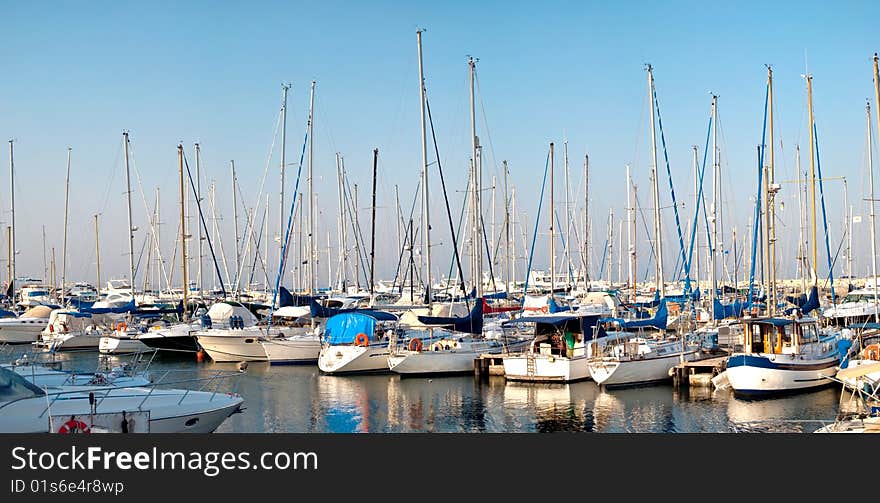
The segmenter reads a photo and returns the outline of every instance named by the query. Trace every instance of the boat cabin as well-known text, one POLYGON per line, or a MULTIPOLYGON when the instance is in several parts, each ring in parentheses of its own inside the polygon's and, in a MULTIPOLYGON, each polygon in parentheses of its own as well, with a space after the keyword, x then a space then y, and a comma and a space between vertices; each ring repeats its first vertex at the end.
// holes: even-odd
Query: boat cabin
POLYGON ((751 319, 745 318, 743 322, 744 338, 744 353, 780 354, 798 354, 805 345, 819 342, 819 332, 816 320, 812 318, 791 319, 787 318, 761 318, 751 319))
POLYGON ((559 315, 555 316, 524 316, 503 323, 502 327, 506 329, 519 328, 526 324, 534 324, 533 331, 534 337, 528 349, 528 353, 550 356, 572 358, 586 355, 586 338, 592 335, 600 316, 596 315, 582 316, 559 315))

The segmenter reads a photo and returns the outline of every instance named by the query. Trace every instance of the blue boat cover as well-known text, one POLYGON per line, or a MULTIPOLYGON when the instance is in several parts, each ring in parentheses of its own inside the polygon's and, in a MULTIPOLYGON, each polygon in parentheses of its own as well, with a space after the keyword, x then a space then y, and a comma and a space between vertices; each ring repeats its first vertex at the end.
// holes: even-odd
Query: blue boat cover
POLYGON ((115 307, 102 308, 86 307, 79 309, 81 312, 93 314, 106 314, 110 313, 117 314, 132 312, 135 308, 135 303, 133 299, 126 304, 121 306, 115 307))
POLYGON ((618 324, 622 329, 647 328, 651 327, 663 330, 667 329, 668 313, 666 298, 659 300, 659 306, 656 311, 654 317, 645 319, 629 319, 609 317, 610 318, 601 318, 598 322, 603 323, 609 322, 618 324))
POLYGON ((372 341, 377 321, 380 319, 387 321, 398 319, 393 315, 377 311, 374 313, 380 313, 384 315, 378 318, 361 312, 355 313, 345 313, 334 316, 327 320, 323 338, 331 345, 340 344, 353 344, 358 333, 365 333, 372 341))
POLYGON ((18 316, 14 313, 14 312, 2 309, 0 309, 0 318, 14 318, 18 316))
POLYGON ((741 317, 743 312, 746 307, 746 303, 739 300, 736 300, 729 304, 722 304, 716 297, 713 304, 713 311, 714 319, 737 318, 741 317))
POLYGON ((800 309, 803 314, 807 314, 814 310, 818 309, 820 306, 819 296, 817 286, 812 286, 808 297, 801 296, 797 298, 791 297, 786 297, 787 300, 797 306, 785 310, 783 314, 792 314, 796 309, 800 309))
POLYGON ((474 306, 468 315, 464 317, 447 317, 417 316, 418 320, 425 325, 445 327, 457 332, 476 334, 482 334, 483 324, 483 303, 482 299, 477 299, 474 306))

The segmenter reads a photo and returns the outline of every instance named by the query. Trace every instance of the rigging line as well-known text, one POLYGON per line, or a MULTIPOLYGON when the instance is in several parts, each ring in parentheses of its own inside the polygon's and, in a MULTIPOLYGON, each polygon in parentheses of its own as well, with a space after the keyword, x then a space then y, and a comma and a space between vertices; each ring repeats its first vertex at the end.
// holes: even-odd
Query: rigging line
MULTIPOLYGON (((660 112, 659 101, 657 97, 656 89, 654 87, 653 92, 654 104, 657 111, 657 116, 666 167, 667 175, 673 206, 673 210, 675 218, 676 227, 680 248, 680 258, 684 263, 685 259, 685 247, 681 228, 680 221, 671 172, 663 127, 662 124, 662 118, 660 112)), ((689 264, 685 263, 685 272, 689 277, 689 264)))
MULTIPOLYGON (((150 215, 152 213, 146 200, 139 172, 136 162, 134 149, 131 143, 129 134, 129 148, 131 161, 135 172, 137 183, 145 210, 146 214, 150 215)), ((170 285, 170 278, 164 266, 164 260, 162 256, 160 244, 157 243, 156 251, 161 265, 160 269, 167 285, 170 285)), ((148 218, 150 229, 150 231, 156 235, 157 230, 154 225, 152 218, 148 218)), ((135 268, 135 276, 139 268, 139 266, 135 268)))
POLYGON ((477 93, 479 97, 481 113, 492 157, 494 172, 495 176, 500 177, 500 172, 498 166, 491 135, 491 132, 488 125, 483 97, 480 88, 479 79, 476 67, 474 67, 474 79, 477 93))
MULTIPOLYGON (((358 244, 358 252, 360 264, 360 271, 357 271, 359 276, 363 272, 364 282, 367 283, 368 278, 368 274, 366 270, 366 265, 368 262, 368 257, 366 253, 366 247, 365 242, 359 221, 354 219, 354 213, 350 213, 350 219, 355 236, 356 244, 358 244), (356 221, 357 225, 354 225, 356 221)), ((350 199, 349 212, 356 212, 358 211, 349 186, 347 189, 348 191, 346 195, 350 199)))
MULTIPOLYGON (((421 177, 419 177, 415 190, 408 221, 404 223, 404 229, 406 233, 404 239, 404 247, 400 250, 397 267, 392 285, 392 289, 397 286, 397 279, 400 277, 401 267, 403 263, 403 257, 405 253, 405 243, 409 242, 410 240, 409 232, 412 227, 414 211, 419 198, 421 183, 421 177)), ((400 288, 402 293, 403 284, 407 275, 404 268, 404 276, 401 280, 400 288)), ((411 252, 414 249, 415 243, 411 241, 409 244, 411 252)), ((345 203, 346 209, 348 206, 348 202, 346 199, 345 203)), ((413 235, 413 240, 416 238, 413 235)))
MULTIPOLYGON (((459 217, 458 225, 455 231, 456 236, 460 236, 461 234, 464 217, 470 198, 465 197, 461 209, 459 217)), ((447 277, 451 278, 452 270, 456 263, 455 261, 455 257, 451 257, 447 277)), ((471 177, 469 172, 464 194, 467 194, 471 183, 471 177)), ((463 249, 466 245, 464 240, 462 240, 461 245, 462 249, 461 253, 463 254, 463 249)), ((462 285, 461 290, 467 299, 467 294, 463 285, 462 285)), ((444 289, 444 292, 448 293, 449 287, 447 283, 447 288, 444 289)), ((458 246, 456 244, 456 250, 458 250, 458 246)))
MULTIPOLYGON (((554 210, 555 217, 557 225, 560 227, 560 239, 562 243, 563 248, 567 249, 567 245, 565 235, 562 229, 561 220, 558 211, 554 210)), ((570 265, 570 260, 568 264, 569 281, 574 285, 574 280, 573 271, 570 265)), ((490 270, 491 272, 491 265, 490 270)))
MULTIPOLYGON (((467 301, 467 296, 464 290, 464 278, 460 258, 458 251, 457 239, 453 231, 453 221, 446 188, 445 179, 443 174, 439 151, 437 143, 430 105, 427 96, 427 89, 424 90, 425 98, 425 103, 431 129, 432 138, 434 146, 436 161, 441 182, 448 221, 450 228, 450 232, 452 236, 455 261, 458 266, 459 278, 461 282, 462 291, 465 295, 466 306, 470 309, 470 305, 467 301)), ((428 289, 432 286, 428 284, 428 289)))
MULTIPOLYGON (((266 166, 261 181, 254 212, 253 217, 250 222, 246 225, 246 229, 250 229, 250 232, 253 232, 254 223, 253 220, 261 207, 265 185, 268 175, 278 133, 282 120, 283 111, 286 106, 286 102, 279 110, 276 123, 266 161, 266 166)), ((234 291, 240 291, 240 286, 238 283, 241 277, 241 264, 237 264, 239 268, 235 275, 236 283, 232 286, 234 291)), ((300 169, 302 164, 302 154, 300 160, 300 169)), ((279 215, 279 219, 283 219, 283 215, 279 215)), ((249 250, 250 241, 247 241, 248 245, 249 250)), ((305 151, 305 143, 302 150, 305 151)), ((309 133, 307 127, 306 135, 309 133)), ((286 169, 286 166, 281 168, 286 169)))
POLYGON ((816 157, 817 175, 819 179, 819 184, 820 198, 822 211, 826 250, 828 258, 829 275, 832 298, 832 304, 836 305, 836 296, 834 288, 834 283, 833 266, 829 238, 830 240, 827 220, 826 207, 825 203, 821 169, 821 164, 819 160, 819 154, 817 128, 814 120, 813 131, 816 147, 816 157))
POLYGON ((763 176, 763 161, 764 149, 766 138, 766 131, 768 110, 769 90, 769 81, 766 87, 765 97, 764 116, 762 130, 762 135, 758 159, 758 178, 757 193, 754 216, 753 237, 752 243, 748 298, 746 306, 750 306, 753 302, 754 288, 754 280, 756 264, 758 233, 761 222, 760 216, 763 176))
MULTIPOLYGON (((650 239, 651 233, 649 228, 648 228, 646 220, 643 209, 638 199, 637 192, 634 195, 636 209, 641 217, 646 236, 649 236, 648 241, 650 248, 651 253, 648 260, 656 260, 656 257, 654 241, 650 239)), ((651 264, 649 262, 646 266, 651 264)))
POLYGON ((268 286, 269 282, 267 267, 266 263, 260 252, 260 246, 262 241, 264 228, 265 227, 267 218, 263 218, 261 221, 261 225, 255 245, 255 252, 251 267, 251 273, 249 277, 249 285, 253 283, 253 276, 254 276, 258 259, 260 263, 264 273, 265 284, 268 286))
MULTIPOLYGON (((199 217, 202 227, 205 232, 210 253, 215 267, 215 271, 220 281, 221 293, 224 298, 227 293, 220 274, 219 265, 217 261, 212 242, 211 242, 207 226, 205 221, 200 202, 197 201, 196 207, 197 206, 199 217)), ((195 193, 196 189, 191 173, 186 156, 185 151, 183 151, 182 154, 188 177, 192 191, 195 193)), ((189 285, 182 285, 185 289, 189 289, 189 285)))
MULTIPOLYGON (((693 224, 691 231, 687 261, 689 272, 693 259, 694 244, 696 241, 696 234, 699 227, 699 217, 700 207, 703 206, 703 215, 705 220, 707 232, 707 237, 709 234, 708 229, 708 221, 706 213, 703 192, 703 184, 710 136, 713 126, 712 119, 712 115, 710 114, 702 163, 699 178, 699 186, 697 194, 697 200, 693 224)), ((685 294, 690 293, 690 279, 688 274, 685 280, 685 294)), ((710 250, 712 249, 711 244, 711 237, 709 237, 708 245, 710 250)))
MULTIPOLYGON (((299 187, 302 171, 303 160, 309 136, 309 127, 307 125, 302 146, 300 159, 298 165, 296 180, 285 232, 282 243, 282 247, 278 273, 276 279, 269 315, 266 327, 267 336, 272 324, 274 311, 276 304, 281 281, 284 275, 284 269, 286 264, 290 237, 293 225, 295 208, 298 201, 299 187)), ((312 119, 312 110, 309 111, 309 123, 312 119)), ((314 291, 309 293, 314 296, 314 291)))
POLYGON ((549 167, 550 153, 548 149, 545 165, 544 177, 543 177, 537 212, 536 220, 529 256, 528 263, 523 290, 523 302, 521 306, 520 313, 523 312, 525 305, 525 301, 528 291, 528 285, 531 268, 540 220, 540 215, 543 204, 545 186, 549 167))
MULTIPOLYGON (((109 199, 110 192, 118 170, 119 159, 123 148, 121 143, 117 145, 117 149, 115 154, 113 164, 112 162, 113 169, 111 169, 109 180, 104 195, 103 202, 100 209, 99 214, 103 214, 106 210, 109 199)), ((100 288, 100 285, 97 286, 100 288)))

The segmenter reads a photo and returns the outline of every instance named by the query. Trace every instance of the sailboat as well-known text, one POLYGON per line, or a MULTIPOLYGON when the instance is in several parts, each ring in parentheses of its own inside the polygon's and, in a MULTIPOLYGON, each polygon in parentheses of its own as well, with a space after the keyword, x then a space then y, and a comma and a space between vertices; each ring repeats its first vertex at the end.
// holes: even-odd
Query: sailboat
POLYGON ((649 100, 651 109, 652 169, 654 220, 654 241, 657 245, 655 263, 657 306, 654 318, 645 320, 604 319, 600 322, 616 325, 618 329, 608 334, 609 340, 591 356, 588 364, 590 375, 596 383, 608 387, 642 385, 671 379, 669 372, 676 364, 696 358, 698 349, 688 345, 685 337, 671 337, 666 334, 668 312, 664 276, 660 208, 655 121, 656 99, 652 66, 647 66, 649 100), (655 328, 653 332, 646 332, 645 328, 655 328))
MULTIPOLYGON (((743 318, 744 342, 742 352, 733 353, 727 360, 726 379, 735 394, 747 396, 766 396, 814 389, 833 383, 827 377, 836 375, 841 358, 838 346, 841 336, 839 330, 825 334, 820 330, 817 318, 805 316, 798 308, 788 317, 777 316, 775 301, 771 295, 766 316, 743 318)), ((756 206, 756 218, 762 198, 768 205, 772 202, 767 199, 773 168, 773 134, 770 126, 770 166, 763 166, 763 148, 759 157, 759 196, 756 206)), ((816 151, 814 144, 816 138, 812 107, 812 76, 806 75, 808 97, 809 123, 811 150, 811 173, 815 174, 814 158, 816 151)), ((811 176, 813 195, 813 264, 816 265, 816 253, 815 176, 811 176)), ((773 117, 772 98, 772 69, 768 68, 767 101, 771 126, 773 117)), ((775 263, 774 250, 769 248, 764 251, 770 264, 775 263)), ((772 233, 772 220, 767 218, 767 233, 772 233)), ((770 291, 774 292, 772 274, 770 291)))

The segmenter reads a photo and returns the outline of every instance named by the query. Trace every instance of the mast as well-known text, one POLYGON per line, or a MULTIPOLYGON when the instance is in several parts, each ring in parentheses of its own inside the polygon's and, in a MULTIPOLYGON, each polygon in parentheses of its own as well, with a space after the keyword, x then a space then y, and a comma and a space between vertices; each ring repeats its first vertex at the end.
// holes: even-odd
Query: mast
POLYGON ((100 292, 101 285, 100 254, 99 237, 99 218, 98 214, 94 214, 95 245, 96 261, 96 278, 97 282, 96 286, 99 292, 100 292))
POLYGON ((572 242, 570 201, 569 168, 568 152, 567 145, 568 143, 566 139, 563 144, 564 162, 565 197, 566 231, 566 245, 565 250, 567 269, 570 273, 572 269, 571 256, 571 248, 572 242))
POLYGON ((657 167, 657 152, 655 126, 655 111, 653 102, 654 81, 652 67, 649 63, 647 66, 649 93, 651 129, 652 151, 652 168, 651 172, 653 187, 655 249, 656 253, 656 287, 661 297, 665 297, 665 284, 663 270, 663 264, 661 219, 658 176, 657 167))
POLYGON ((481 179, 479 165, 481 161, 478 159, 479 139, 476 134, 475 105, 475 61, 473 57, 469 57, 468 63, 469 67, 470 98, 471 138, 473 170, 473 240, 474 268, 473 273, 477 298, 482 297, 482 257, 481 222, 482 214, 480 202, 481 179))
POLYGON ((512 290, 511 267, 511 244, 510 221, 511 219, 509 205, 508 178, 508 170, 507 160, 502 161, 504 193, 505 231, 505 291, 509 294, 512 290))
POLYGON ((768 265, 769 293, 768 314, 772 316, 776 313, 777 294, 776 283, 776 220, 775 195, 778 189, 775 183, 775 157, 773 109, 773 78, 772 67, 768 65, 768 96, 769 118, 768 122, 769 136, 769 145, 768 188, 766 201, 768 217, 767 216, 768 265))
POLYGON ((815 273, 813 276, 813 286, 818 286, 817 244, 817 230, 816 187, 815 152, 815 147, 813 129, 814 119, 812 101, 812 75, 806 75, 808 98, 809 131, 810 143, 810 184, 811 224, 812 229, 811 240, 812 251, 811 260, 811 265, 815 273))
POLYGON ((7 276, 8 274, 10 288, 12 289, 13 301, 15 293, 14 288, 14 278, 12 270, 12 230, 11 226, 7 226, 7 276))
POLYGON ((614 220, 613 207, 609 207, 609 211, 607 247, 607 262, 608 277, 609 288, 612 284, 613 262, 613 226, 614 220))
MULTIPOLYGON (((201 297, 203 290, 202 264, 203 260, 203 232, 201 223, 197 223, 198 235, 198 264, 197 268, 198 288, 199 294, 201 297)), ((199 143, 195 143, 196 178, 196 195, 197 206, 200 210, 201 200, 201 187, 200 164, 200 147, 199 143)), ((235 191, 235 187, 233 187, 233 192, 235 191)))
POLYGON ((623 256, 623 221, 622 219, 618 221, 618 264, 617 266, 618 270, 617 281, 619 285, 623 285, 623 268, 622 264, 623 256))
POLYGON ((311 84, 309 116, 308 121, 308 127, 309 131, 308 136, 309 146, 308 167, 309 221, 308 242, 309 250, 308 277, 309 285, 308 292, 313 295, 316 291, 316 276, 315 269, 318 265, 316 225, 314 198, 313 171, 313 155, 314 135, 313 131, 314 123, 314 107, 315 83, 314 79, 311 84))
POLYGON ((370 266, 370 293, 371 303, 373 302, 375 274, 375 239, 376 217, 376 180, 377 176, 378 148, 375 148, 373 152, 373 170, 372 193, 372 212, 371 235, 370 266))
POLYGON ((15 192, 14 171, 14 165, 13 146, 14 140, 9 140, 10 160, 10 193, 11 215, 11 225, 9 229, 8 248, 9 246, 9 270, 11 289, 14 297, 15 293, 16 262, 15 257, 16 253, 15 236, 15 209, 14 196, 15 192))
POLYGON ((129 164, 129 139, 128 132, 124 130, 123 135, 124 158, 126 173, 126 192, 128 220, 128 233, 129 259, 129 281, 131 288, 132 299, 134 298, 135 290, 135 284, 134 247, 133 243, 134 237, 134 227, 132 221, 131 198, 130 173, 129 164))
MULTIPOLYGON (((694 144, 693 149, 694 197, 694 206, 697 217, 693 223, 693 226, 698 229, 699 227, 699 213, 697 209, 699 205, 699 188, 698 159, 698 146, 694 144)), ((696 263, 695 274, 697 286, 696 290, 700 290, 700 255, 699 232, 693 232, 694 239, 694 243, 696 263)))
MULTIPOLYGON (((290 84, 282 84, 282 105, 281 110, 282 120, 281 143, 280 185, 279 202, 279 222, 278 245, 278 263, 281 264, 283 259, 282 254, 283 250, 284 230, 285 224, 284 220, 285 210, 285 195, 286 149, 286 133, 287 111, 287 97, 290 84)), ((285 271, 281 270, 281 283, 283 283, 285 271)))
MULTIPOLYGON (((880 306, 880 301, 878 301, 876 259, 875 212, 874 190, 873 179, 873 161, 872 156, 871 137, 870 105, 868 102, 867 109, 868 135, 868 151, 870 186, 870 213, 871 237, 872 259, 872 271, 874 291, 875 315, 875 322, 880 323, 880 314, 878 314, 878 306, 880 306)), ((873 63, 875 94, 875 105, 877 109, 878 139, 880 137, 880 71, 878 71, 878 56, 876 52, 873 59, 873 63)))
POLYGON ((354 226, 356 259, 356 273, 355 275, 357 292, 361 291, 360 279, 361 267, 361 258, 359 233, 358 202, 358 187, 356 183, 353 186, 354 226))
MULTIPOLYGON (((423 67, 422 44, 422 30, 417 30, 418 63, 419 71, 420 119, 421 143, 422 183, 422 231, 425 265, 425 288, 427 304, 431 307, 433 302, 431 271, 431 264, 429 202, 429 184, 427 154, 426 119, 426 108, 425 83, 423 67)), ((412 275, 409 281, 414 282, 412 275)), ((414 246, 411 240, 410 245, 414 246)))
MULTIPOLYGON (((69 201, 69 188, 70 178, 71 156, 71 148, 68 146, 67 153, 66 183, 65 190, 65 199, 64 222, 63 236, 62 259, 61 286, 61 294, 60 301, 62 306, 64 305, 65 297, 65 291, 64 287, 66 279, 66 265, 67 249, 68 227, 69 201)), ((45 230, 44 232, 44 242, 45 240, 45 230)), ((53 283, 54 281, 54 273, 53 275, 53 283)))
POLYGON ((43 283, 55 287, 54 283, 49 281, 49 271, 47 265, 46 246, 45 229, 45 225, 41 225, 42 234, 42 238, 43 272, 43 283))
POLYGON ((584 197, 584 230, 583 261, 583 266, 584 290, 589 292, 589 274, 590 242, 589 213, 589 156, 585 153, 584 160, 584 184, 585 188, 584 197))
POLYGON ((344 193, 345 179, 343 170, 340 161, 340 155, 338 152, 336 155, 339 192, 340 218, 340 235, 342 268, 341 279, 341 288, 344 294, 347 290, 347 269, 348 265, 346 217, 346 203, 344 193))
POLYGON ((805 266, 806 243, 805 242, 806 233, 804 217, 805 209, 805 204, 802 198, 801 175, 802 175, 800 159, 800 153, 799 144, 796 144, 796 164, 798 191, 797 189, 799 210, 798 215, 799 222, 798 229, 799 234, 798 247, 798 267, 801 273, 802 291, 806 291, 806 279, 807 269, 805 266))
POLYGON ((626 164, 626 187, 628 222, 628 234, 627 239, 629 259, 628 274, 628 283, 630 287, 632 297, 635 298, 636 284, 636 243, 636 218, 634 204, 635 189, 632 184, 631 177, 630 165, 626 164))
MULTIPOLYGON (((237 192, 237 179, 234 160, 230 160, 232 183, 233 224, 234 230, 235 247, 236 267, 237 274, 241 274, 241 259, 240 238, 238 222, 239 222, 238 211, 237 192)), ((235 278, 234 284, 237 290, 239 290, 240 283, 239 278, 235 278)))
POLYGON ((712 99, 713 142, 712 147, 713 156, 712 160, 713 166, 713 192, 711 241, 710 252, 710 309, 711 317, 714 321, 714 302, 717 296, 717 243, 718 239, 717 234, 717 229, 719 224, 717 214, 719 203, 719 197, 718 190, 720 174, 719 171, 717 143, 717 96, 713 94, 712 99))
POLYGON ((555 290, 555 246, 554 223, 554 143, 550 142, 549 148, 550 148, 549 168, 550 174, 550 189, 549 193, 550 203, 549 207, 550 223, 549 232, 550 230, 549 248, 550 254, 549 258, 550 264, 550 295, 552 300, 555 290))
POLYGON ((187 237, 186 233, 185 204, 186 198, 184 188, 183 161, 183 149, 182 144, 178 144, 178 150, 179 172, 180 196, 180 215, 182 263, 183 299, 184 315, 185 315, 188 302, 188 271, 187 258, 186 241, 187 237))

